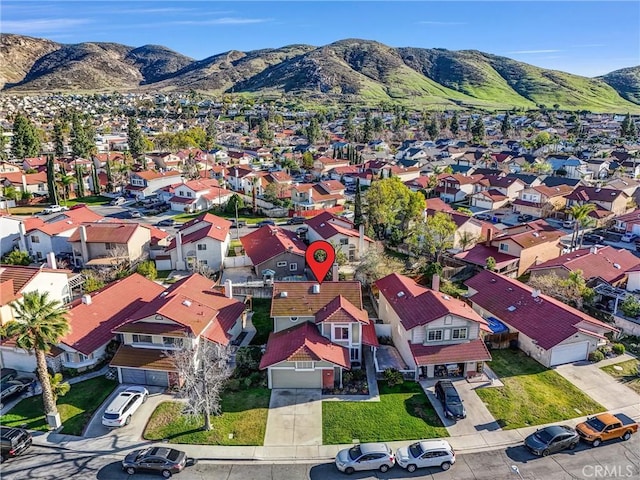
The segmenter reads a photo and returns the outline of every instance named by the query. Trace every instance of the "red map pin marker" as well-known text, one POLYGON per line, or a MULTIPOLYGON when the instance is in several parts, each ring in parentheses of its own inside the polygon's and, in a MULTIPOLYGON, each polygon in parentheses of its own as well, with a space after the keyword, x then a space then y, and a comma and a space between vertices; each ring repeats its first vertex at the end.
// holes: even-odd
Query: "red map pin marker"
POLYGON ((305 255, 306 261, 315 277, 319 283, 322 283, 333 264, 335 259, 335 251, 333 246, 328 242, 322 240, 312 242, 308 247, 305 255))

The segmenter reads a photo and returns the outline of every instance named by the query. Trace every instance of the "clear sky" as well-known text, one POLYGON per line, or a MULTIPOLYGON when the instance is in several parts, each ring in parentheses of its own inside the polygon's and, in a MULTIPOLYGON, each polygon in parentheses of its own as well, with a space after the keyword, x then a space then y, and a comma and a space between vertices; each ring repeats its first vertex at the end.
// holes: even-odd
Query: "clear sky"
POLYGON ((616 69, 640 64, 640 4, 637 0, 621 1, 470 1, 373 1, 253 1, 140 1, 60 0, 53 2, 22 0, 3 0, 0 4, 0 31, 46 38, 62 43, 75 43, 91 41, 115 42, 137 47, 147 44, 161 44, 197 60, 232 49, 243 51, 302 43, 320 46, 343 38, 359 38, 376 40, 394 47, 407 46, 457 50, 474 49, 509 57, 539 66, 589 76, 600 75, 616 69))

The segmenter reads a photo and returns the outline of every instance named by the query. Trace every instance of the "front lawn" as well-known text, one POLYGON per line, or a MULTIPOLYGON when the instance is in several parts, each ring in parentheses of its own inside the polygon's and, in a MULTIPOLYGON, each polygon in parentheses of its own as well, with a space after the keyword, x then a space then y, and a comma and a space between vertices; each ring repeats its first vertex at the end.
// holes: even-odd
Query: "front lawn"
POLYGON ((97 206, 109 204, 112 199, 107 197, 101 196, 92 195, 68 200, 66 202, 60 203, 70 207, 77 204, 85 204, 89 206, 97 206))
MULTIPOLYGON (((71 389, 65 396, 58 399, 57 405, 63 427, 62 433, 72 435, 80 435, 93 414, 112 392, 118 383, 113 380, 109 380, 101 376, 71 385, 71 389)), ((9 412, 0 418, 0 424, 7 426, 19 426, 26 424, 27 429, 46 431, 48 430, 43 410, 42 396, 36 396, 22 400, 9 412)))
POLYGON ((323 415, 323 444, 345 444, 357 439, 361 442, 392 441, 412 439, 446 437, 448 433, 419 384, 412 382, 407 382, 390 388, 384 383, 379 383, 380 393, 380 402, 356 402, 326 401, 322 403, 323 415))
POLYGON ((520 351, 506 350, 495 350, 491 352, 493 359, 489 365, 503 383, 505 387, 489 387, 476 390, 477 394, 483 400, 494 417, 503 429, 512 429, 561 421, 604 411, 604 407, 593 400, 559 374, 543 366, 520 351))
POLYGON ((252 301, 253 314, 252 319, 253 324, 257 332, 251 343, 254 345, 262 345, 267 343, 268 337, 273 330, 273 322, 270 316, 271 303, 271 299, 263 298, 253 298, 252 301))
POLYGON ((638 374, 640 367, 640 361, 633 359, 613 365, 609 365, 601 368, 605 372, 614 377, 619 381, 639 394, 640 394, 640 377, 638 374), (613 367, 618 366, 622 368, 622 370, 618 370, 613 367))
POLYGON ((192 417, 182 414, 184 404, 180 402, 164 402, 158 406, 150 418, 143 435, 145 439, 155 441, 167 441, 171 443, 221 445, 233 446, 246 445, 263 445, 267 419, 269 402, 271 393, 269 389, 259 387, 242 390, 238 392, 223 392, 221 405, 222 415, 212 417, 212 431, 202 431, 203 421, 202 417, 192 417), (228 437, 232 432, 233 438, 228 437))

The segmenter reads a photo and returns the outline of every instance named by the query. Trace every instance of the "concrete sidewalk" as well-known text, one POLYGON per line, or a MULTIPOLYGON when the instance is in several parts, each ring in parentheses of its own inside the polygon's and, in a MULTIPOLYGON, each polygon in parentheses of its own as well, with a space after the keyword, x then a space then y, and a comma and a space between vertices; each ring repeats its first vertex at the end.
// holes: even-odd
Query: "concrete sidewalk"
MULTIPOLYGON (((224 461, 243 462, 250 461, 272 463, 314 463, 320 461, 332 460, 338 451, 352 445, 291 445, 269 446, 241 446, 237 447, 202 445, 171 444, 172 447, 185 451, 188 455, 201 461, 219 462, 224 461)), ((158 446, 161 442, 136 441, 110 436, 94 438, 86 438, 53 433, 33 432, 33 443, 43 447, 65 449, 101 454, 110 454, 123 455, 131 450, 153 444, 158 446)), ((473 453, 503 449, 508 447, 521 445, 525 437, 544 425, 538 425, 514 430, 482 431, 475 434, 445 437, 458 453, 473 453)), ((632 417, 638 422, 640 418, 632 408, 614 410, 612 413, 623 413, 632 417)), ((394 450, 413 442, 410 440, 394 442, 385 442, 394 450)), ((581 417, 561 422, 554 422, 572 426, 587 419, 581 417)))

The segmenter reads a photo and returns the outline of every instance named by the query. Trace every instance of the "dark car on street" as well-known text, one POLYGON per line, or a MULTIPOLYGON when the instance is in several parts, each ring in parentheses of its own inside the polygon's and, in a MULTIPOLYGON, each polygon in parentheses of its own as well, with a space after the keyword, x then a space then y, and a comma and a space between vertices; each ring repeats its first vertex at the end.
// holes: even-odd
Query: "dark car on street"
POLYGON ((32 443, 32 436, 28 431, 20 428, 16 428, 0 427, 0 440, 1 460, 3 463, 6 459, 22 454, 32 443))
POLYGON ((257 227, 259 228, 267 225, 274 226, 275 226, 275 222, 273 220, 267 219, 265 220, 263 220, 257 223, 257 227))
POLYGON ((583 243, 603 244, 604 240, 604 236, 595 234, 589 233, 591 234, 585 234, 583 238, 583 243))
POLYGON ((525 445, 528 450, 535 455, 544 456, 566 449, 574 449, 579 442, 580 438, 576 430, 568 426, 562 425, 556 425, 554 426, 548 426, 538 430, 525 439, 525 445))
POLYGON ((28 378, 18 378, 16 379, 4 381, 0 383, 0 400, 4 400, 10 397, 21 393, 27 390, 32 382, 32 379, 28 378))
POLYGON ((288 225, 294 225, 303 224, 305 220, 305 217, 298 216, 294 216, 294 217, 289 218, 286 223, 288 225))
POLYGON ((522 214, 517 217, 518 222, 528 222, 532 220, 533 220, 533 216, 529 214, 522 214))
POLYGON ((156 223, 156 226, 165 226, 172 227, 178 225, 178 223, 176 220, 172 219, 165 219, 156 223))
POLYGON ((178 473, 184 469, 188 460, 185 452, 170 448, 164 447, 150 447, 145 449, 135 450, 128 454, 122 462, 122 467, 127 474, 131 475, 137 472, 153 472, 161 474, 165 478, 170 478, 173 474, 178 473))
POLYGON ((466 411, 458 393, 453 384, 450 380, 439 380, 435 386, 435 394, 442 404, 443 409, 446 417, 453 419, 461 419, 466 418, 466 411))

